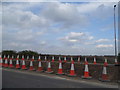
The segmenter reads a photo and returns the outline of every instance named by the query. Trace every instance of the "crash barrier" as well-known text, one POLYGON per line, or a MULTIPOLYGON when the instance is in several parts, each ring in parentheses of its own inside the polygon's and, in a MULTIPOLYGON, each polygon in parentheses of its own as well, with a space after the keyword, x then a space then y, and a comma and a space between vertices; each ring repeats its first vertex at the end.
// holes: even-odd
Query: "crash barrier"
POLYGON ((12 68, 26 70, 41 72, 51 73, 59 75, 65 75, 69 76, 80 77, 84 79, 97 79, 101 81, 106 81, 117 82, 118 75, 117 77, 117 75, 118 71, 114 64, 110 64, 107 62, 107 58, 106 57, 103 64, 101 64, 97 63, 97 61, 95 57, 94 56, 93 63, 89 63, 86 57, 85 56, 84 60, 85 58, 84 63, 80 62, 80 58, 78 56, 78 60, 75 64, 74 58, 72 56, 69 63, 66 58, 65 56, 63 60, 62 61, 60 56, 58 59, 58 61, 54 61, 53 58, 54 60, 53 56, 51 60, 50 59, 48 60, 46 56, 43 61, 42 59, 41 61, 41 57, 39 55, 38 60, 34 60, 34 56, 32 56, 32 58, 27 57, 25 60, 24 56, 23 54, 21 59, 20 59, 18 54, 16 60, 13 55, 12 57, 11 55, 11 58, 8 54, 7 58, 4 54, 4 58, 0 57, 0 65, 7 68, 12 68))

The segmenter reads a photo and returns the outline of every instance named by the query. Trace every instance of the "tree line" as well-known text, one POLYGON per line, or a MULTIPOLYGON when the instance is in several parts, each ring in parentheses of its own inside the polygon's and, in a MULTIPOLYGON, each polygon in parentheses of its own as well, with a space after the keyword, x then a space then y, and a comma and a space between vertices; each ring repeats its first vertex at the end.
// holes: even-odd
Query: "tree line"
POLYGON ((25 50, 17 52, 18 51, 10 50, 3 50, 2 52, 2 56, 3 58, 5 54, 7 58, 8 54, 11 58, 13 54, 14 57, 17 57, 18 54, 20 57, 20 59, 23 54, 25 58, 28 56, 31 58, 33 55, 36 56, 42 55, 38 53, 39 52, 29 50, 25 50))

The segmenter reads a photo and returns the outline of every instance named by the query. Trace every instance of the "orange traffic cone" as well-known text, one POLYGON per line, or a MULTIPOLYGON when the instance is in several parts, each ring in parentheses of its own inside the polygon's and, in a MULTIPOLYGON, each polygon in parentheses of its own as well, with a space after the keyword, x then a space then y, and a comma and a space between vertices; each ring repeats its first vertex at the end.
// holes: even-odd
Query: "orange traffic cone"
POLYGON ((22 55, 22 68, 20 69, 26 70, 27 69, 25 64, 24 55, 22 55))
POLYGON ((96 58, 94 56, 94 65, 98 63, 96 63, 96 58))
POLYGON ((102 77, 98 79, 101 81, 111 81, 108 79, 107 68, 106 70, 106 65, 104 65, 103 68, 102 77))
POLYGON ((67 75, 69 76, 76 76, 74 68, 74 60, 72 60, 71 63, 71 67, 70 74, 67 75))
POLYGON ((78 57, 78 63, 80 63, 80 57, 78 57))
POLYGON ((38 67, 37 71, 42 72, 43 72, 42 66, 41 63, 41 57, 39 56, 38 62, 39 60, 38 67))
POLYGON ((108 66, 107 59, 105 57, 105 60, 104 65, 107 66, 108 66))
POLYGON ((48 66, 47 71, 44 72, 49 73, 53 73, 53 71, 51 69, 51 64, 49 59, 48 61, 48 66))
POLYGON ((16 69, 19 69, 20 67, 19 62, 18 58, 19 60, 19 55, 17 55, 16 62, 16 69))
POLYGON ((88 63, 86 57, 85 60, 85 65, 84 76, 82 76, 82 78, 87 79, 91 79, 92 78, 89 74, 88 63))
POLYGON ((67 61, 66 56, 64 56, 64 61, 66 64, 67 61))
POLYGON ((62 61, 59 56, 59 66, 58 73, 56 74, 60 75, 65 74, 63 72, 62 65, 62 61))
POLYGON ((31 61, 30 62, 30 66, 29 70, 33 71, 34 70, 35 70, 33 66, 34 56, 33 56, 31 61))
POLYGON ((4 67, 8 67, 8 63, 9 55, 8 56, 5 60, 5 62, 4 67))
POLYGON ((14 57, 13 58, 13 55, 11 59, 10 57, 9 68, 13 68, 14 66, 13 67, 13 62, 12 61, 14 57))
POLYGON ((52 62, 54 62, 54 56, 52 56, 52 62))
POLYGON ((3 63, 2 56, 0 54, 0 67, 2 67, 3 63))

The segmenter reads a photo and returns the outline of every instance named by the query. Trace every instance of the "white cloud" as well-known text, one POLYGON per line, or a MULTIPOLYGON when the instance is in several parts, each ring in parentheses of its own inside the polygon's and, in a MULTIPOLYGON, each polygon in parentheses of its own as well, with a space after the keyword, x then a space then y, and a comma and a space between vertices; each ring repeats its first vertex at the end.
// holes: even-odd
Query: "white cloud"
POLYGON ((106 45, 108 44, 104 45, 106 44, 99 44, 101 45, 96 45, 97 48, 106 48, 113 47, 113 45, 112 44, 106 45))
POLYGON ((69 40, 69 42, 76 42, 78 41, 74 39, 70 39, 72 40, 69 40))
POLYGON ((105 42, 109 42, 111 40, 107 39, 100 39, 95 41, 98 43, 105 42))
POLYGON ((83 34, 85 33, 80 32, 76 33, 78 32, 70 32, 69 35, 71 37, 77 37, 85 35, 83 34))
POLYGON ((93 36, 91 36, 87 33, 83 32, 71 32, 69 33, 64 37, 59 38, 59 40, 63 41, 65 43, 77 43, 75 44, 79 43, 83 44, 87 42, 88 42, 88 41, 93 39, 93 36))
POLYGON ((91 40, 95 38, 93 36, 89 36, 88 39, 91 40))

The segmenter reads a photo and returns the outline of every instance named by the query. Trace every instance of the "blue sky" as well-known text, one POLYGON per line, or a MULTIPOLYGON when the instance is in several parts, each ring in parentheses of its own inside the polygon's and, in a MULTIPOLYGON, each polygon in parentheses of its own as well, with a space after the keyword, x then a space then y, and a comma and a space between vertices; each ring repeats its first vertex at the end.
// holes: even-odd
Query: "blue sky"
MULTIPOLYGON (((114 2, 87 2, 75 3, 77 2, 72 3, 50 2, 23 2, 25 3, 20 2, 18 3, 3 3, 3 20, 2 24, 3 32, 3 49, 6 50, 6 49, 19 51, 24 50, 32 50, 36 51, 40 53, 55 54, 62 54, 83 55, 113 55, 114 53, 114 36, 113 29, 114 31, 113 22, 113 5, 118 3, 114 2)), ((116 14, 117 16, 117 11, 116 14)))

